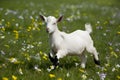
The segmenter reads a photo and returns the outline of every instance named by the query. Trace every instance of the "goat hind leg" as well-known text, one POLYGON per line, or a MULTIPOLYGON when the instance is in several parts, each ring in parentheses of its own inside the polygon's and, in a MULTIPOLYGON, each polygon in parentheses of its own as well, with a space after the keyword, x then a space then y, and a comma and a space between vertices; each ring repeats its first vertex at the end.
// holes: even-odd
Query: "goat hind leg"
POLYGON ((93 54, 94 58, 94 60, 95 64, 100 65, 99 56, 99 54, 94 46, 90 46, 92 47, 88 47, 86 50, 91 53, 93 54))
POLYGON ((81 67, 84 68, 85 68, 87 60, 87 57, 83 52, 81 56, 80 54, 81 62, 81 67))

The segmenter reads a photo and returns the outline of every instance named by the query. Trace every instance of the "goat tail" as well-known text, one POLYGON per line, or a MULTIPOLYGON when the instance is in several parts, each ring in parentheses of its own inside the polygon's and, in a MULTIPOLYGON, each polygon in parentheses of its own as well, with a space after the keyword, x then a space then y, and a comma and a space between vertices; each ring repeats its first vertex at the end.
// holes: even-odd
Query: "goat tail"
POLYGON ((85 23, 85 29, 89 34, 93 31, 92 30, 91 24, 87 23, 86 25, 85 23))

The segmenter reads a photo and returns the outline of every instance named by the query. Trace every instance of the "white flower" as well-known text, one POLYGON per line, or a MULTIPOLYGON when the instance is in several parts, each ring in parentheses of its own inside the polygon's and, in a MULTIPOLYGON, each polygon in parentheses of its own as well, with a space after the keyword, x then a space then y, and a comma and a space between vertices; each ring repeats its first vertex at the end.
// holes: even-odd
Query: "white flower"
POLYGON ((120 65, 118 64, 115 66, 118 68, 120 68, 120 65))
POLYGON ((115 70, 115 68, 112 68, 112 72, 116 71, 115 70))
POLYGON ((79 64, 80 63, 75 63, 76 68, 79 64))
POLYGON ((1 36, 1 39, 4 39, 5 37, 6 36, 1 36))
POLYGON ((55 70, 55 66, 51 65, 53 66, 50 66, 50 68, 47 68, 48 73, 49 72, 53 70, 54 68, 55 70))
POLYGON ((22 76, 23 74, 23 72, 21 68, 20 67, 19 72, 22 76))
POLYGON ((98 71, 98 74, 100 78, 100 80, 104 80, 106 76, 106 74, 104 73, 99 73, 98 71))
POLYGON ((23 20, 24 18, 24 17, 20 15, 19 17, 18 15, 18 18, 23 20))
POLYGON ((34 68, 36 71, 40 72, 42 70, 38 68, 38 65, 35 65, 34 68))
POLYGON ((82 76, 82 79, 84 80, 88 77, 84 74, 82 76))
POLYGON ((66 75, 68 78, 70 75, 69 71, 66 75))

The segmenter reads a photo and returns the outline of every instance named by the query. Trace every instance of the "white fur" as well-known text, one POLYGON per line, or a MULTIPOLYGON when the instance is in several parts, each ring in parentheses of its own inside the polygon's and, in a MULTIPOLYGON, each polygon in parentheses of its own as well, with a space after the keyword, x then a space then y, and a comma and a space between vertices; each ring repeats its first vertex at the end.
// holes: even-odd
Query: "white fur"
POLYGON ((57 21, 59 19, 56 19, 56 18, 52 16, 46 17, 44 15, 44 20, 46 23, 46 29, 49 34, 50 41, 51 51, 51 55, 54 56, 52 55, 57 55, 58 60, 59 59, 62 58, 67 55, 76 55, 80 56, 82 61, 81 66, 83 68, 85 68, 86 58, 86 57, 84 53, 85 50, 89 51, 88 52, 93 54, 95 59, 98 60, 99 60, 98 55, 98 53, 95 48, 93 44, 93 41, 91 37, 90 36, 91 31, 92 33, 92 29, 90 24, 86 24, 85 26, 85 30, 77 30, 73 32, 68 34, 69 33, 62 32, 58 29, 57 25, 57 21))

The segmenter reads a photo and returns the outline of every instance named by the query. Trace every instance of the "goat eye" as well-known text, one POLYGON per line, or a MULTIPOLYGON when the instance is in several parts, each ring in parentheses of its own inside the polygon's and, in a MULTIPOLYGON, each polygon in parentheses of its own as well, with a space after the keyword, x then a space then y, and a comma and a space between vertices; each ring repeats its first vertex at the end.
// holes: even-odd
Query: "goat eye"
POLYGON ((53 23, 54 26, 56 23, 53 23))

